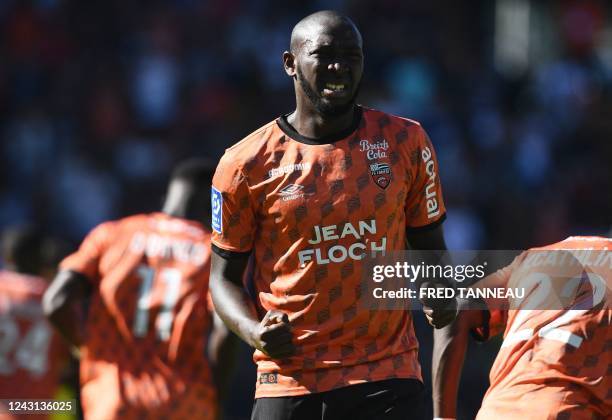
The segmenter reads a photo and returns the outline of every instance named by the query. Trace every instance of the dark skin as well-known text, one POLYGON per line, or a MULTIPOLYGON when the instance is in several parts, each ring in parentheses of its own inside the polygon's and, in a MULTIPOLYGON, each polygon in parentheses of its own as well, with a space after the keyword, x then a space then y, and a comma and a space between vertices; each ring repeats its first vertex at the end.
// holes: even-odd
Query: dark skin
POLYGON ((292 340, 292 329, 287 314, 277 311, 268 311, 261 321, 250 297, 243 288, 241 280, 248 263, 248 256, 240 257, 225 258, 213 252, 211 263, 211 276, 210 287, 213 300, 217 312, 228 328, 237 335, 250 346, 259 350, 275 359, 281 359, 289 356, 295 352, 295 346, 292 340))
MULTIPOLYGON (((282 56, 285 71, 294 81, 296 108, 287 119, 294 129, 303 136, 316 139, 340 132, 351 126, 355 114, 356 98, 363 71, 363 55, 361 35, 351 20, 333 12, 320 12, 309 16, 298 23, 292 33, 290 51, 285 51, 282 56)), ((211 291, 216 310, 228 327, 248 344, 275 359, 282 359, 295 353, 290 320, 286 314, 276 311, 270 311, 260 320, 250 297, 242 287, 242 280, 248 261, 248 257, 224 257, 213 253, 211 273, 211 291)), ((441 226, 425 232, 410 235, 407 240, 411 248, 426 250, 447 250, 441 226)), ((445 308, 423 305, 429 323, 438 328, 448 324, 455 316, 455 307, 445 308)))
POLYGON ((434 346, 432 358, 432 380, 434 417, 447 418, 456 418, 456 405, 459 383, 470 334, 470 330, 482 325, 482 311, 474 310, 460 310, 454 322, 440 329, 434 330, 434 346))
POLYGON ((288 118, 288 122, 302 135, 312 138, 319 138, 342 131, 351 125, 354 116, 356 95, 363 72, 363 56, 361 35, 352 22, 346 18, 336 15, 323 12, 311 16, 298 23, 292 33, 291 51, 284 51, 282 58, 285 71, 294 81, 296 109, 288 118), (336 85, 345 85, 343 89, 333 93, 325 90, 328 83, 336 85), (313 104, 313 93, 319 102, 313 104), (300 75, 304 76, 300 83, 300 75), (311 92, 310 98, 307 91, 311 92))
MULTIPOLYGON (((85 332, 81 321, 83 317, 79 312, 80 306, 93 292, 90 286, 90 282, 83 274, 69 270, 62 270, 56 276, 43 297, 43 310, 51 323, 73 348, 73 351, 78 358, 78 350, 84 342, 85 332)), ((204 220, 210 223, 209 186, 195 186, 191 183, 180 179, 171 181, 162 211, 167 214, 176 217, 193 220, 204 220)), ((208 354, 213 371, 214 379, 219 387, 220 393, 224 390, 233 362, 236 343, 234 338, 220 320, 215 323, 209 339, 208 354)))

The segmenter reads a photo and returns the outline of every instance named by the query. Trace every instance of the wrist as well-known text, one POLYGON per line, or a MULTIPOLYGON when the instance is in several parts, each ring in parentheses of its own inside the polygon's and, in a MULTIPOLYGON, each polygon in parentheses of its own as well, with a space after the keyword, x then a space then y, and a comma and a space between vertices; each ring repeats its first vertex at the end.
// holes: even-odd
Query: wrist
POLYGON ((257 330, 259 326, 259 322, 249 319, 243 322, 242 328, 240 328, 241 332, 241 338, 250 346, 257 349, 257 340, 256 338, 257 334, 257 330))

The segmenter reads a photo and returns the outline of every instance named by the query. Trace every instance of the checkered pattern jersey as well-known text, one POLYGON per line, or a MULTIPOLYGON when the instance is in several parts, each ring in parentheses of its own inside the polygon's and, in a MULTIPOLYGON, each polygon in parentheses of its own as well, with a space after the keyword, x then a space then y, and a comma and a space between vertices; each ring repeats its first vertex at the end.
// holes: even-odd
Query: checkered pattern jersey
POLYGON ((208 303, 208 280, 210 265, 210 235, 200 224, 158 213, 138 215, 98 225, 85 239, 77 252, 67 257, 61 264, 62 270, 71 270, 84 274, 93 289, 86 320, 86 336, 82 351, 80 373, 83 410, 87 419, 193 418, 214 419, 217 411, 216 394, 205 354, 206 340, 211 327, 211 309, 208 303))
MULTIPOLYGON (((68 359, 68 350, 44 317, 41 306, 41 298, 47 286, 45 279, 0 269, 0 399, 48 399, 53 398, 61 382, 61 372, 68 359)), ((0 414, 0 418, 14 418, 6 414, 0 414)), ((32 418, 47 418, 42 415, 32 415, 32 418)))
POLYGON ((226 151, 219 164, 213 182, 213 209, 217 205, 213 218, 213 251, 229 257, 234 253, 253 252, 255 262, 252 277, 255 303, 261 317, 270 309, 279 310, 289 314, 298 353, 287 359, 273 360, 256 350, 253 357, 258 366, 256 397, 294 396, 326 391, 351 384, 395 378, 421 378, 411 314, 407 311, 370 310, 359 302, 363 299, 362 275, 364 254, 405 249, 406 231, 432 228, 443 221, 445 215, 435 151, 420 123, 360 107, 353 129, 319 144, 294 132, 284 117, 265 125, 226 151))
MULTIPOLYGON (((539 295, 546 299, 529 311, 490 309, 487 323, 475 331, 478 338, 485 339, 504 332, 504 341, 490 373, 490 385, 477 418, 481 420, 495 418, 548 419, 586 420, 612 418, 612 318, 610 282, 612 278, 612 240, 598 237, 571 237, 563 241, 546 247, 533 249, 520 254, 511 265, 493 274, 496 284, 519 288, 528 279, 546 279, 551 288, 539 295), (555 296, 560 296, 571 278, 577 278, 574 304, 561 308, 555 305, 555 296)), ((536 296, 537 288, 550 287, 539 281, 532 296, 536 296)))

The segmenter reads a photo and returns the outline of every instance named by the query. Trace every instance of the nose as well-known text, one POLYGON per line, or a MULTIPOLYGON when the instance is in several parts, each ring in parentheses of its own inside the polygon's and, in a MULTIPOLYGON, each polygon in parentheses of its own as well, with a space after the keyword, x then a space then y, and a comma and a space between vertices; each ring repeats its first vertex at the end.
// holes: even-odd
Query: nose
POLYGON ((328 67, 329 70, 339 73, 343 73, 347 71, 348 70, 348 66, 343 62, 339 60, 334 60, 334 62, 329 64, 328 67))

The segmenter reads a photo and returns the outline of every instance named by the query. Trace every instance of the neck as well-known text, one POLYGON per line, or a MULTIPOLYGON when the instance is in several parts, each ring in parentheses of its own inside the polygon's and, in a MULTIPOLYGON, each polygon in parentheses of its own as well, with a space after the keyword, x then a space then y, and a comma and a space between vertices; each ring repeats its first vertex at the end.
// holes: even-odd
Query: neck
POLYGON ((341 114, 332 116, 324 116, 319 113, 311 106, 307 106, 298 101, 295 111, 287 117, 288 123, 302 136, 315 139, 324 137, 338 133, 350 127, 354 119, 356 105, 350 108, 345 112, 341 114))
POLYGON ((187 220, 200 222, 205 228, 209 228, 211 221, 208 211, 194 209, 187 203, 183 201, 177 202, 166 202, 161 211, 168 216, 175 217, 187 220))

